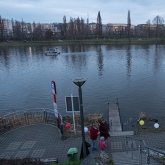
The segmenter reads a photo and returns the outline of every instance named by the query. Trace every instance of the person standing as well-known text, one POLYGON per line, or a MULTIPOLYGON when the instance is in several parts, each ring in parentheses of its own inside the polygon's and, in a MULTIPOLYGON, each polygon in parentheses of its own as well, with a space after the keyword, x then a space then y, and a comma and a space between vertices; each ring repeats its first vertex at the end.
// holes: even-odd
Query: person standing
POLYGON ((101 137, 102 135, 105 139, 106 140, 109 136, 110 138, 109 131, 109 126, 105 119, 102 119, 99 126, 100 136, 101 137))
POLYGON ((90 139, 92 140, 92 144, 91 147, 92 151, 98 150, 95 148, 96 141, 99 133, 99 130, 96 124, 97 123, 92 123, 92 125, 90 129, 90 139))
POLYGON ((107 145, 104 137, 102 135, 100 138, 99 144, 101 152, 100 156, 104 158, 108 158, 108 156, 105 152, 105 150, 107 147, 107 145))

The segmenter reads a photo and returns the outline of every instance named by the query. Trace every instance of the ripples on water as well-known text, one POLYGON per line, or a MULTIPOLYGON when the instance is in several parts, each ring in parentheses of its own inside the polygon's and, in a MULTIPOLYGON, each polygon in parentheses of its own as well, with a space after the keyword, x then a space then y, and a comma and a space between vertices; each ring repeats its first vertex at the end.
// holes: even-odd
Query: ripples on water
POLYGON ((50 81, 52 80, 56 81, 57 87, 57 103, 59 112, 63 115, 67 115, 65 105, 65 96, 69 96, 73 93, 73 96, 78 96, 78 88, 72 83, 72 79, 76 77, 84 77, 88 79, 82 87, 84 108, 84 114, 86 115, 90 113, 102 113, 107 119, 108 113, 108 103, 115 103, 118 97, 122 118, 126 119, 134 116, 138 117, 139 112, 143 111, 147 114, 160 114, 164 113, 165 103, 165 54, 165 45, 146 45, 104 46, 106 45, 95 46, 89 45, 91 46, 59 46, 58 48, 61 54, 57 56, 45 56, 44 53, 48 48, 43 46, 33 47, 20 47, 0 48, 0 111, 8 111, 12 109, 23 109, 38 108, 40 107, 53 109, 53 97, 51 90, 50 81))

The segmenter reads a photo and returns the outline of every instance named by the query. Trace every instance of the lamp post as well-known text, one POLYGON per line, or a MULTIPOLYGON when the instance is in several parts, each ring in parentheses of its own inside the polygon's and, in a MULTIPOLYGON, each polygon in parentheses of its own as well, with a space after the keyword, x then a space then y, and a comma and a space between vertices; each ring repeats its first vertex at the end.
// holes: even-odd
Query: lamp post
POLYGON ((86 156, 86 145, 85 140, 84 125, 84 121, 83 108, 82 95, 82 91, 81 86, 87 81, 83 78, 76 78, 72 80, 74 84, 75 84, 80 88, 78 89, 79 93, 80 107, 80 111, 81 125, 82 136, 82 140, 83 154, 83 158, 87 157, 86 156))

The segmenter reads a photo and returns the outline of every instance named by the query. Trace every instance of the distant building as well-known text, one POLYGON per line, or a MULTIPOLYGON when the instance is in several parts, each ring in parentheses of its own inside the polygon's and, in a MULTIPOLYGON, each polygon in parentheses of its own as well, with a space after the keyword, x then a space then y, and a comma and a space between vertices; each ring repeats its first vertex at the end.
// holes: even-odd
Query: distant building
MULTIPOLYGON (((113 23, 109 23, 108 25, 107 23, 107 31, 117 32, 120 31, 126 31, 127 27, 127 24, 118 23, 114 24, 113 23)), ((131 29, 134 30, 135 26, 133 25, 131 25, 131 29)))
POLYGON ((1 24, 1 34, 2 32, 4 37, 7 36, 12 36, 13 35, 12 22, 11 20, 5 19, 0 20, 2 21, 1 24))
POLYGON ((94 34, 96 31, 96 26, 97 24, 93 22, 91 23, 89 23, 89 27, 91 34, 94 34))

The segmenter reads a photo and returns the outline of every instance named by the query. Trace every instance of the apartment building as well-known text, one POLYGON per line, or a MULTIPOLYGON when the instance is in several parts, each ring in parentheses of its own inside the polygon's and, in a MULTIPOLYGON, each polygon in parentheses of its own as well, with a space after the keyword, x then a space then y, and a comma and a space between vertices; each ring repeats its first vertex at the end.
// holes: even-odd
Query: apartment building
POLYGON ((1 35, 6 36, 12 36, 13 35, 12 22, 11 20, 5 19, 1 19, 1 27, 0 25, 1 30, 0 31, 1 35))
MULTIPOLYGON (((111 23, 107 24, 107 31, 117 32, 120 31, 126 31, 128 25, 126 24, 118 23, 114 24, 111 23)), ((131 29, 134 30, 135 26, 133 25, 131 25, 131 29)))

